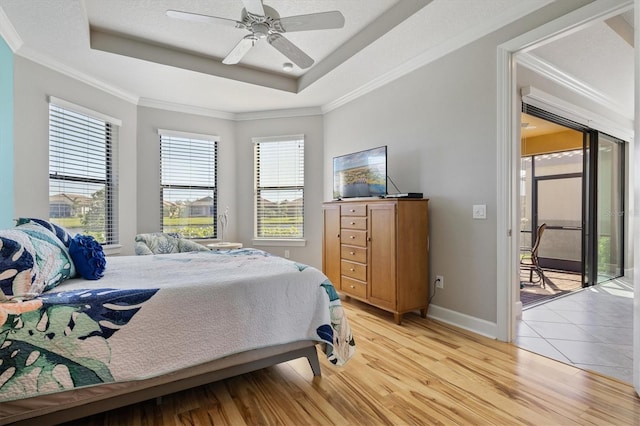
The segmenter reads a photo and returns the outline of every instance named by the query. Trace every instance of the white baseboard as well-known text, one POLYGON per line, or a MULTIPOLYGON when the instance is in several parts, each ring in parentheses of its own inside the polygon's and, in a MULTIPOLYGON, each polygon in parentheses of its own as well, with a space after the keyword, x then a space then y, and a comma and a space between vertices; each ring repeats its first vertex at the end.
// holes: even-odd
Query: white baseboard
POLYGON ((428 317, 432 319, 440 321, 490 338, 497 339, 497 324, 454 311, 432 304, 428 308, 428 317))

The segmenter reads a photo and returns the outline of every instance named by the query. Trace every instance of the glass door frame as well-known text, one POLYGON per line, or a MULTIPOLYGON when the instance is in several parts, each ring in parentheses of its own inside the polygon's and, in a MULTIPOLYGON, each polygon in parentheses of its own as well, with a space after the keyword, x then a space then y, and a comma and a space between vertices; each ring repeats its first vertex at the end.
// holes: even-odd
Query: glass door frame
MULTIPOLYGON (((581 273, 583 282, 584 282, 584 232, 584 173, 576 172, 552 175, 533 176, 532 207, 533 225, 532 229, 537 229, 541 222, 539 218, 539 192, 540 190, 539 183, 549 181, 567 179, 580 179, 582 188, 581 205, 580 248, 581 257, 580 262, 579 273, 581 273)), ((546 258, 540 254, 539 257, 541 264, 546 263, 546 267, 553 269, 557 269, 571 271, 575 271, 569 268, 569 264, 574 261, 567 259, 558 259, 546 258)), ((576 230, 575 227, 561 226, 554 225, 547 223, 545 233, 554 230, 576 230)))
MULTIPOLYGON (((598 284, 598 170, 598 161, 599 135, 604 134, 586 126, 533 106, 523 103, 521 108, 523 112, 583 133, 583 186, 582 251, 581 255, 582 261, 582 287, 598 284)), ((624 180, 625 168, 625 150, 624 141, 606 134, 606 136, 623 145, 622 146, 618 169, 620 186, 619 191, 619 210, 624 216, 625 194, 624 180)), ((622 275, 624 271, 624 261, 625 253, 624 238, 619 238, 619 267, 622 275)), ((624 236, 624 218, 620 223, 619 235, 624 236)), ((532 217, 536 213, 532 204, 532 217)), ((531 185, 535 185, 534 178, 531 185)), ((531 170, 536 170, 534 165, 531 170)), ((537 218, 531 218, 536 222, 537 218)), ((535 192, 533 186, 531 190, 535 192)))
POLYGON ((624 275, 625 246, 624 239, 625 222, 624 218, 625 210, 625 146, 624 141, 602 132, 591 129, 585 134, 585 146, 584 150, 585 170, 589 174, 589 178, 584 180, 588 186, 584 189, 589 201, 585 207, 587 216, 585 220, 588 228, 586 232, 593 237, 590 242, 587 237, 584 248, 590 248, 584 254, 586 263, 583 279, 583 287, 599 284, 599 244, 600 236, 598 206, 599 180, 600 140, 606 139, 619 145, 619 156, 616 167, 619 186, 617 190, 618 196, 618 204, 614 210, 610 210, 610 214, 621 214, 618 231, 620 238, 618 238, 618 274, 607 278, 603 282, 624 275))

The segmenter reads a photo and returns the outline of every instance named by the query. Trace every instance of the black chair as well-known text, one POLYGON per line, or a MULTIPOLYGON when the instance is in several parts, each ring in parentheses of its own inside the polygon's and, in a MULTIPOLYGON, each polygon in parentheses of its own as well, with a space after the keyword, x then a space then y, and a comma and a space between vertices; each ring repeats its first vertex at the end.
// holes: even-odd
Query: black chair
POLYGON ((536 230, 536 239, 532 247, 523 254, 521 254, 520 266, 521 270, 529 269, 529 283, 534 284, 541 282, 542 287, 545 288, 545 283, 544 272, 539 264, 538 255, 538 251, 543 233, 546 228, 546 223, 542 223, 536 230), (534 271, 538 277, 536 281, 533 281, 533 275, 534 271))

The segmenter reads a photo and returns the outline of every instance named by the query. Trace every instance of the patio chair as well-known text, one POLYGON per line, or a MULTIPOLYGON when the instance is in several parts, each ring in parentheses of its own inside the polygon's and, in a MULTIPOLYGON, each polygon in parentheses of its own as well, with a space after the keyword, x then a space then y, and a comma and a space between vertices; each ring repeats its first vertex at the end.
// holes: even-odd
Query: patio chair
POLYGON ((539 264, 538 255, 538 251, 543 233, 546 228, 546 223, 542 223, 536 230, 536 239, 533 245, 530 249, 526 249, 525 253, 521 255, 520 266, 521 270, 529 269, 529 283, 534 284, 541 282, 542 287, 545 288, 545 283, 544 272, 539 264), (533 281, 533 275, 534 271, 538 277, 537 281, 533 281))

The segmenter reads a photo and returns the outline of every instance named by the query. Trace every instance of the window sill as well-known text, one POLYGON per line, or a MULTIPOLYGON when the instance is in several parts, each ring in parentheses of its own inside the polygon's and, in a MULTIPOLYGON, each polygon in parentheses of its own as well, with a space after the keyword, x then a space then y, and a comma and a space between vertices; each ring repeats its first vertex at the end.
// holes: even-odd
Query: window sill
POLYGON ((306 239, 277 239, 261 238, 259 239, 253 239, 252 244, 255 246, 292 246, 299 247, 306 246, 306 239))
POLYGON ((116 255, 120 254, 122 246, 123 245, 117 244, 112 244, 110 245, 104 245, 103 248, 104 254, 107 256, 112 255, 116 255))

